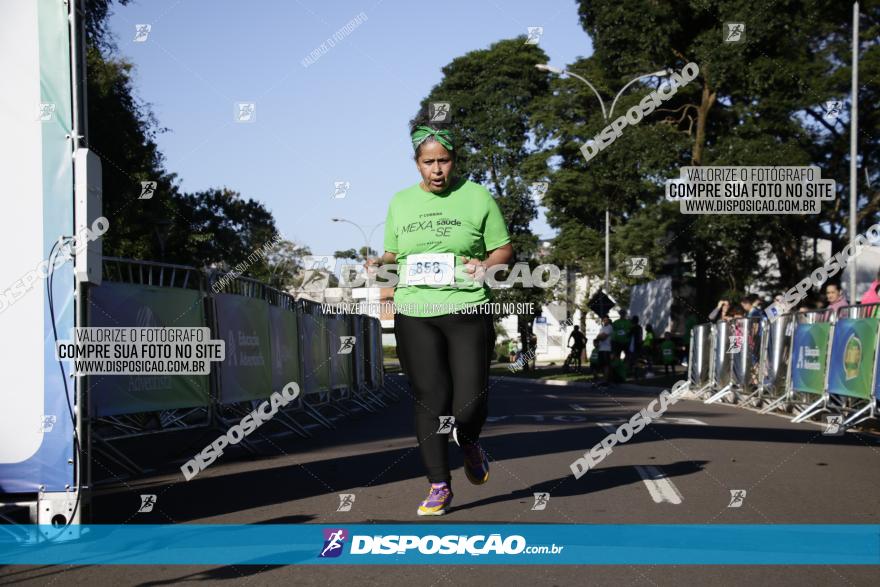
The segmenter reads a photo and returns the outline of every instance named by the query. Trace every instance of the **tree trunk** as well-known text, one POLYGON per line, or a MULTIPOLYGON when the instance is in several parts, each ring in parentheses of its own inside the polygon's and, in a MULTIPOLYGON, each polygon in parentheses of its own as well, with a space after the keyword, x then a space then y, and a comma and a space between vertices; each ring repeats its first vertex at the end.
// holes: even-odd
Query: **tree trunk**
POLYGON ((708 82, 704 82, 703 87, 701 104, 698 109, 697 127, 692 156, 691 164, 694 166, 702 165, 702 161, 706 135, 706 127, 709 111, 716 99, 717 93, 709 89, 708 82))

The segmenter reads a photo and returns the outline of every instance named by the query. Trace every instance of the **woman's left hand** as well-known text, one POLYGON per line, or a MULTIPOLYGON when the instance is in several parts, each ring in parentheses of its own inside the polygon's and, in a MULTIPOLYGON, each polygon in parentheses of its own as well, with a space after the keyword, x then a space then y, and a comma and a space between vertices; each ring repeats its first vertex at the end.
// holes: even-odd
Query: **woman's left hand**
POLYGON ((485 274, 487 268, 483 261, 476 258, 470 258, 464 257, 465 270, 467 274, 471 276, 475 281, 482 280, 485 274))

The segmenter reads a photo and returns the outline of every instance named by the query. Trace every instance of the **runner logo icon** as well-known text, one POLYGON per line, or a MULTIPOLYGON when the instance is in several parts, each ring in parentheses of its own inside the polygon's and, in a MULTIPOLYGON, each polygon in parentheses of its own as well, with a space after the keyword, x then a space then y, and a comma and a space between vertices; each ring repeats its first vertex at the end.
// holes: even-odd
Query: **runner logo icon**
POLYGON ((355 498, 355 494, 339 494, 340 501, 339 505, 337 509, 338 512, 344 512, 351 511, 355 498))
POLYGON ((550 496, 549 493, 544 492, 542 493, 533 493, 535 501, 531 509, 534 510, 545 510, 549 501, 550 496))
POLYGON ((153 511, 153 507, 156 505, 156 501, 157 497, 155 494, 140 494, 141 501, 141 505, 138 510, 138 513, 148 513, 153 511))
POLYGON ((454 416, 440 416, 439 419, 440 425, 437 431, 437 434, 446 434, 451 433, 455 425, 455 420, 454 416))
POLYGON ((730 508, 737 508, 741 507, 747 494, 747 490, 730 490, 730 502, 727 507, 730 508))
POLYGON ((324 534, 324 546, 318 558, 325 558, 338 557, 343 553, 344 542, 348 537, 348 532, 343 529, 332 529, 328 528, 323 530, 324 534))

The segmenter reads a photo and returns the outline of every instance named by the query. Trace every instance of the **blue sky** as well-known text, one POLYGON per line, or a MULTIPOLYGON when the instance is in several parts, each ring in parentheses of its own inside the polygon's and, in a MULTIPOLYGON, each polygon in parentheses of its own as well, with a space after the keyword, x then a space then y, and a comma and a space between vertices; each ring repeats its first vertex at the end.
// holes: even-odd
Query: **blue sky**
MULTIPOLYGON (((364 239, 354 226, 330 222, 332 217, 346 218, 361 225, 366 232, 383 221, 391 195, 420 180, 411 156, 407 124, 423 97, 441 80, 441 68, 458 56, 525 33, 530 26, 544 26, 540 44, 554 65, 563 66, 592 52, 591 41, 579 25, 574 0, 544 0, 540 2, 478 0, 438 3, 417 3, 394 0, 355 2, 184 0, 143 0, 124 6, 114 5, 110 24, 121 54, 134 63, 136 96, 150 104, 161 126, 170 129, 157 138, 168 169, 178 174, 185 192, 225 186, 264 203, 272 212, 283 237, 311 247, 313 254, 331 254, 336 250, 360 247, 364 239), (300 62, 330 36, 362 12, 367 19, 309 67, 300 62), (255 122, 234 122, 235 102, 256 102, 255 122), (152 25, 146 42, 134 42, 136 24, 152 25), (333 199, 335 181, 351 182, 345 198, 333 199)), ((532 224, 535 233, 544 237, 554 234, 542 216, 532 224)), ((382 228, 375 230, 370 245, 382 252, 382 228)))

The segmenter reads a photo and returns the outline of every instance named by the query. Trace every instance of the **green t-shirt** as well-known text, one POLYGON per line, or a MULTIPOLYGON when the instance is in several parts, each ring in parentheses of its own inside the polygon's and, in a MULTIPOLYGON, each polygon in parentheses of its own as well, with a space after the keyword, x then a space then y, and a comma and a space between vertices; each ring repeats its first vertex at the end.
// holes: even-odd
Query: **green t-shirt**
POLYGON ((488 252, 511 242, 505 221, 497 204, 487 189, 469 180, 460 179, 443 193, 436 194, 423 190, 418 183, 397 193, 390 202, 385 226, 384 249, 397 254, 398 273, 400 281, 395 289, 394 300, 398 312, 410 316, 436 316, 450 313, 491 300, 490 288, 463 277, 456 277, 454 285, 433 286, 429 285, 405 285, 403 277, 407 271, 406 262, 408 255, 423 253, 454 253, 456 266, 462 265, 465 257, 486 260, 488 252))
POLYGON ((673 364, 675 361, 675 346, 673 340, 665 340, 660 344, 661 349, 661 353, 664 364, 673 364))
POLYGON ((631 321, 627 319, 619 319, 614 321, 612 325, 613 332, 612 337, 612 341, 621 344, 625 344, 629 342, 632 325, 631 321))

